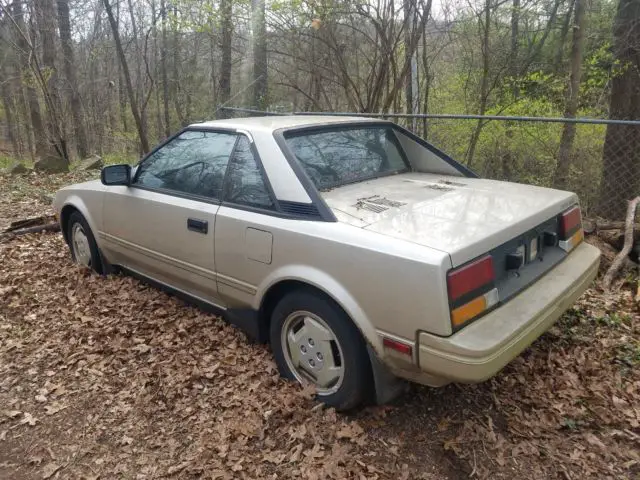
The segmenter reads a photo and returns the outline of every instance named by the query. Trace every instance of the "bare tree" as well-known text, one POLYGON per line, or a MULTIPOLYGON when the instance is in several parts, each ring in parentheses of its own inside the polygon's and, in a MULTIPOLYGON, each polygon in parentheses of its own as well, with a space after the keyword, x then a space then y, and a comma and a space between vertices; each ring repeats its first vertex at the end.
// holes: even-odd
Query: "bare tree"
MULTIPOLYGON (((491 15, 492 5, 491 0, 486 0, 484 9, 478 21, 479 28, 481 32, 482 43, 481 45, 482 65, 480 89, 479 100, 478 115, 485 115, 488 103, 490 91, 490 64, 491 60, 490 43, 490 37, 491 15)), ((471 167, 480 135, 486 120, 480 119, 477 123, 470 140, 465 162, 471 167)))
POLYGON ((76 74, 76 69, 71 34, 71 30, 68 0, 57 0, 58 14, 58 22, 63 55, 63 60, 64 70, 67 82, 67 87, 73 120, 75 138, 77 147, 78 153, 81 158, 88 156, 89 150, 87 142, 87 138, 82 111, 82 104, 79 92, 76 74))
POLYGON ((513 85, 512 89, 514 98, 519 97, 519 88, 516 81, 519 73, 518 55, 519 53, 519 31, 520 13, 521 5, 520 0, 513 0, 511 18, 511 38, 510 61, 510 74, 513 85))
MULTIPOLYGON (((608 125, 605 140, 603 155, 603 173, 598 210, 602 216, 613 218, 621 218, 625 215, 626 203, 640 192, 640 136, 638 127, 630 125, 608 125)), ((637 120, 640 116, 640 3, 636 0, 619 0, 614 26, 614 51, 616 59, 619 63, 621 69, 613 76, 609 115, 613 119, 637 120)))
POLYGON ((162 35, 161 62, 163 93, 163 106, 165 130, 165 134, 168 138, 171 132, 171 125, 169 105, 169 84, 167 68, 167 49, 169 48, 167 38, 167 31, 166 27, 167 17, 167 6, 165 0, 161 0, 161 15, 162 27, 161 31, 162 35))
MULTIPOLYGON (((570 62, 570 72, 565 94, 565 110, 564 114, 566 118, 575 118, 577 111, 581 76, 582 74, 582 62, 584 45, 585 19, 585 0, 575 0, 575 6, 572 43, 570 62)), ((576 126, 572 123, 565 123, 563 127, 562 137, 561 137, 557 164, 554 177, 554 185, 559 188, 566 188, 571 162, 572 150, 576 132, 576 126)))
POLYGON ((266 23, 265 16, 265 0, 252 0, 252 23, 253 45, 253 56, 254 60, 253 73, 254 88, 253 101, 255 108, 264 109, 268 106, 268 87, 266 23))
POLYGON ((130 107, 135 121, 139 137, 140 145, 142 153, 147 153, 150 149, 146 129, 142 121, 131 79, 130 73, 116 21, 109 0, 102 0, 108 17, 113 37, 116 47, 117 54, 122 68, 126 88, 129 98, 130 107))
POLYGON ((51 147, 49 154, 42 163, 35 165, 50 171, 64 169, 68 169, 69 161, 65 124, 62 115, 61 103, 58 91, 58 78, 55 58, 56 54, 56 16, 53 0, 35 0, 34 5, 36 19, 42 45, 42 68, 38 64, 36 73, 43 92, 47 113, 47 122, 48 140, 51 147))
POLYGON ((221 39, 220 43, 221 57, 219 83, 219 103, 223 105, 227 103, 231 96, 231 79, 232 57, 233 18, 232 11, 233 5, 231 0, 221 0, 220 4, 221 32, 221 39))

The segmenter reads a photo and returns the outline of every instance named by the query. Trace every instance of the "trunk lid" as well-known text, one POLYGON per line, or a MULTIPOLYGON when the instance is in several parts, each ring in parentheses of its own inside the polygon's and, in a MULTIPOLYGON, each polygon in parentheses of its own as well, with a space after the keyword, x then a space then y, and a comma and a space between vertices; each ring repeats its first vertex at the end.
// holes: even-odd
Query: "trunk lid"
POLYGON ((537 227, 577 202, 576 194, 569 192, 527 185, 483 179, 411 172, 343 186, 322 193, 323 197, 340 221, 392 237, 412 242, 449 253, 454 267, 458 266, 491 250, 537 227))

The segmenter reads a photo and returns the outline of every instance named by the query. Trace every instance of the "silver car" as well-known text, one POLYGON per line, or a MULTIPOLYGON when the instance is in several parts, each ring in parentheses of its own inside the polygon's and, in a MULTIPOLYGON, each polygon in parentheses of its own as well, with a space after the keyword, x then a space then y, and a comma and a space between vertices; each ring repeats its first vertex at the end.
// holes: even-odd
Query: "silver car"
POLYGON ((386 402, 402 389, 400 378, 436 387, 452 382, 480 382, 492 376, 548 329, 595 278, 600 251, 584 242, 577 195, 564 191, 483 179, 409 131, 389 122, 356 118, 281 116, 214 121, 191 125, 157 147, 136 166, 116 165, 104 167, 100 180, 69 186, 57 192, 55 207, 74 260, 101 273, 122 270, 218 313, 258 342, 269 342, 282 376, 314 385, 321 400, 339 409, 349 409, 368 401, 386 402))

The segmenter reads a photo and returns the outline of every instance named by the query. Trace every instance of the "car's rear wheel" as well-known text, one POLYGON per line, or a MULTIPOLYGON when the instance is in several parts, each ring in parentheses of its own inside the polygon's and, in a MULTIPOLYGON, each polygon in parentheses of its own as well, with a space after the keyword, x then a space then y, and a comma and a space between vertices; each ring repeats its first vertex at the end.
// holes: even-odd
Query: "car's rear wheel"
POLYGON ((92 269, 99 273, 103 272, 98 248, 91 230, 86 220, 79 211, 71 213, 67 228, 67 236, 73 260, 79 264, 92 269))
POLYGON ((340 410, 348 410, 361 404, 369 395, 372 385, 371 369, 365 343, 360 333, 351 320, 341 308, 323 295, 310 290, 300 290, 289 293, 282 298, 273 311, 270 330, 271 344, 281 376, 306 384, 310 383, 315 386, 317 395, 321 401, 340 410))

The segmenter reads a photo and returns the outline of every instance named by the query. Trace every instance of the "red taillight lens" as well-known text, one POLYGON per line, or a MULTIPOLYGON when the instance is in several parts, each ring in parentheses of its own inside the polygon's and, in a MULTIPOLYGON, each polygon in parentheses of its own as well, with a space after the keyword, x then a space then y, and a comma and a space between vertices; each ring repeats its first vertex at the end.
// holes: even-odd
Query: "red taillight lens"
POLYGON ((449 272, 447 276, 447 281, 449 300, 454 302, 470 292, 478 291, 479 294, 484 292, 479 289, 486 287, 493 283, 495 276, 492 257, 488 255, 475 261, 456 270, 449 272))
POLYGON ((581 219, 581 212, 579 206, 575 206, 561 214, 559 221, 559 239, 558 246, 567 252, 569 252, 583 241, 584 236, 581 219))
POLYGON ((492 255, 486 255, 458 269, 449 272, 447 276, 447 282, 451 315, 452 329, 457 330, 489 309, 498 304, 499 300, 498 290, 495 286, 495 275, 492 255))
POLYGON ((582 227, 581 216, 581 212, 579 206, 575 206, 563 213, 560 217, 559 233, 562 240, 565 240, 572 236, 576 231, 582 227))

